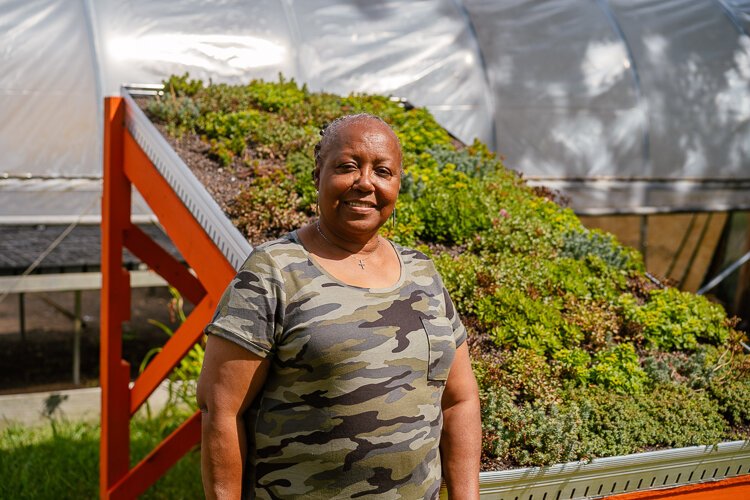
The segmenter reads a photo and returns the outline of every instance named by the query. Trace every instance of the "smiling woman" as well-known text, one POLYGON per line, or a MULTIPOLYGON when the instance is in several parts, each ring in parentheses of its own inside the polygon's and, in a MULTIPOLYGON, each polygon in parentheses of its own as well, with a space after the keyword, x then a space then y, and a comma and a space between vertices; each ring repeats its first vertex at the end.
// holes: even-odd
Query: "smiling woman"
POLYGON ((345 116, 328 126, 316 150, 316 166, 313 174, 318 194, 319 219, 316 224, 317 232, 304 229, 299 232, 302 241, 330 273, 353 285, 369 287, 380 287, 395 283, 400 274, 399 262, 392 246, 380 245, 381 239, 377 232, 393 213, 400 187, 400 179, 402 170, 400 145, 396 136, 387 124, 369 114, 345 116), (381 270, 376 274, 364 272, 366 259, 371 267, 381 270))
POLYGON ((404 498, 436 498, 443 477, 452 497, 477 498, 481 434, 478 392, 467 351, 466 331, 432 262, 422 253, 402 247, 379 236, 378 231, 393 213, 400 186, 402 152, 397 138, 388 125, 370 114, 340 117, 321 132, 322 139, 315 149, 314 179, 318 192, 319 220, 276 240, 256 247, 226 291, 206 331, 209 335, 198 391, 203 414, 203 483, 208 498, 222 497, 279 498, 302 496, 313 498, 354 498, 382 494, 404 498))

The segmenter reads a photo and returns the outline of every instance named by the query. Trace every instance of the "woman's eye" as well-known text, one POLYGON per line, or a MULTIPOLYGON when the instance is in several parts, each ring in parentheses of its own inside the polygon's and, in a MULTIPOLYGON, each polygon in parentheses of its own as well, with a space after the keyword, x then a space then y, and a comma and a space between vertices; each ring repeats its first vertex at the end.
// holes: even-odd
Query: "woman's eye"
POLYGON ((386 168, 380 168, 376 170, 377 174, 382 177, 390 177, 393 175, 390 169, 386 168))

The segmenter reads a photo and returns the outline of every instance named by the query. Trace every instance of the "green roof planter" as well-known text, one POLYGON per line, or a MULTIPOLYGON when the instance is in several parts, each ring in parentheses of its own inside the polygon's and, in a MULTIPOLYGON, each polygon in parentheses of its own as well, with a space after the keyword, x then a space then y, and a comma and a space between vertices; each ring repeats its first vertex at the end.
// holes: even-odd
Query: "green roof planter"
POLYGON ((388 237, 431 253, 470 332, 473 361, 483 400, 484 443, 482 489, 497 498, 576 498, 707 480, 701 464, 717 461, 711 479, 749 473, 747 439, 750 426, 750 360, 739 343, 743 336, 719 306, 700 297, 663 287, 645 273, 640 254, 619 244, 611 235, 585 229, 572 211, 559 206, 552 192, 527 186, 519 176, 508 170, 479 142, 464 147, 441 128, 427 112, 384 97, 313 94, 291 82, 252 82, 246 86, 207 86, 184 77, 171 77, 162 90, 125 88, 126 127, 221 251, 237 269, 254 244, 303 224, 315 214, 311 151, 320 126, 342 113, 364 111, 379 114, 391 123, 403 142, 405 171, 396 227, 386 229, 388 237), (654 466, 675 472, 667 475, 653 471, 654 466), (659 448, 674 448, 655 452, 636 453, 659 448))

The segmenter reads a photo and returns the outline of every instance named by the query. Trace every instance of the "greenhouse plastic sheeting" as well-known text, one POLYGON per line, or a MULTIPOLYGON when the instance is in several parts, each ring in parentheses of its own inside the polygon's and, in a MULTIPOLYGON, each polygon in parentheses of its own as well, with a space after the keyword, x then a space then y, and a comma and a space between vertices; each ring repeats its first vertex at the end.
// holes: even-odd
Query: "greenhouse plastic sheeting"
POLYGON ((86 209, 86 196, 76 196, 76 179, 101 176, 101 110, 103 96, 117 94, 122 83, 158 83, 170 74, 189 72, 193 78, 238 84, 253 78, 277 79, 280 73, 316 89, 339 93, 374 92, 394 95, 429 108, 449 131, 468 143, 478 136, 504 156, 506 165, 525 174, 533 182, 560 188, 579 212, 750 208, 750 36, 750 3, 746 0, 673 0, 666 2, 619 0, 430 0, 422 1, 228 0, 220 2, 147 0, 5 0, 0 3, 0 145, 0 175, 18 182, 0 185, 0 224, 6 214, 43 216, 65 192, 68 198, 48 215, 76 217, 86 209), (47 196, 38 187, 20 189, 19 181, 56 178, 47 196))
POLYGON ((0 161, 0 174, 66 177, 101 175, 98 123, 103 119, 97 112, 97 103, 101 96, 95 85, 96 77, 90 32, 88 28, 85 7, 82 2, 53 0, 7 1, 0 2, 0 161))

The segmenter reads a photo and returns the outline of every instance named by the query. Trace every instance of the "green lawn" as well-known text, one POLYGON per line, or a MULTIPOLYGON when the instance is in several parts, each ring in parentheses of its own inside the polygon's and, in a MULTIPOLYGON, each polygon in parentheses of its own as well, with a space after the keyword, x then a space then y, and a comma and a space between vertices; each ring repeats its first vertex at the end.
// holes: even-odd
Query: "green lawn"
MULTIPOLYGON (((0 499, 85 499, 98 497, 99 449, 99 423, 52 421, 47 424, 35 427, 26 427, 14 424, 0 432, 0 499)), ((185 499, 202 498, 199 452, 197 448, 185 456, 141 497, 145 499, 185 499)), ((175 425, 171 422, 157 418, 150 420, 142 418, 134 419, 131 424, 131 452, 133 464, 148 453, 175 425)))

